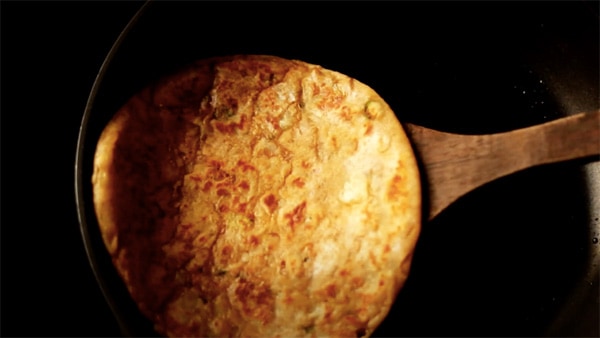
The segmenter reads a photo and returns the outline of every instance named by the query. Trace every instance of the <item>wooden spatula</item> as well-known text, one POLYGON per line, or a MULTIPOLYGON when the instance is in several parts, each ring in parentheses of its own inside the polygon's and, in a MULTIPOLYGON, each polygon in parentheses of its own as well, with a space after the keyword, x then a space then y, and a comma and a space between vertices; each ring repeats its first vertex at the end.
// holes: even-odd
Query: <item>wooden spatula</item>
POLYGON ((457 199, 472 190, 495 179, 533 166, 592 156, 600 154, 600 110, 592 113, 582 113, 530 127, 502 133, 483 135, 463 135, 441 132, 410 124, 404 126, 424 170, 423 179, 427 180, 429 204, 429 213, 426 217, 431 220, 457 199))

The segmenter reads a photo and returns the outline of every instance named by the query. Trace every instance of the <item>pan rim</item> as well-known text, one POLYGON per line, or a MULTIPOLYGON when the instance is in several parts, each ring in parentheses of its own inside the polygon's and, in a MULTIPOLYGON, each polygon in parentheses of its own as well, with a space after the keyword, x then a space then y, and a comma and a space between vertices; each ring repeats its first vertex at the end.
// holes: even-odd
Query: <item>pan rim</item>
POLYGON ((110 292, 106 281, 100 276, 98 260, 93 248, 91 237, 89 232, 88 215, 86 215, 86 198, 83 189, 83 175, 85 143, 90 116, 100 87, 106 73, 115 55, 119 48, 139 19, 146 10, 151 0, 146 0, 136 12, 121 31, 105 57, 95 78, 87 100, 78 133, 76 148, 74 172, 75 176, 75 201, 80 232, 83 242, 86 255, 96 281, 120 329, 124 336, 133 336, 129 326, 124 320, 123 314, 110 292))

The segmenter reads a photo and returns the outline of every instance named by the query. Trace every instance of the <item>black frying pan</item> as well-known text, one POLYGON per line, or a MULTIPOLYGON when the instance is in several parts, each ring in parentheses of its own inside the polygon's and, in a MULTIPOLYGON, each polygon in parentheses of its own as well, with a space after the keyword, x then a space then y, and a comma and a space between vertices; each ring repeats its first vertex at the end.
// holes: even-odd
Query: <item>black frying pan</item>
MULTIPOLYGON (((391 105, 401 122, 409 122, 444 131, 470 134, 499 132, 529 126, 574 113, 599 109, 599 2, 575 1, 571 2, 492 2, 300 3, 160 2, 140 3, 141 8, 110 51, 92 91, 84 114, 77 152, 76 189, 82 234, 93 270, 125 336, 156 336, 150 323, 140 315, 117 274, 103 245, 92 205, 91 178, 94 146, 105 123, 130 96, 153 80, 198 58, 232 54, 269 54, 311 62, 347 74, 371 86, 391 105)), ((600 162, 595 158, 528 169, 495 181, 465 196, 431 222, 424 222, 410 277, 375 336, 596 336, 600 335, 598 281, 600 214, 600 162)))

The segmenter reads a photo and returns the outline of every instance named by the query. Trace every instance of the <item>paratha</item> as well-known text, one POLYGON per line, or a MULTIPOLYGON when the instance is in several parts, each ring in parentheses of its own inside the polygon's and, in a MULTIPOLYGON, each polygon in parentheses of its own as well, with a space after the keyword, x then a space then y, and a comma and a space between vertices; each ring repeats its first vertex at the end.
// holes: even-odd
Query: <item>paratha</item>
POLYGON ((131 97, 109 122, 98 140, 92 177, 95 209, 104 242, 116 268, 141 312, 152 320, 158 333, 171 337, 216 336, 277 337, 319 336, 355 337, 371 335, 387 314, 408 275, 421 221, 421 195, 418 169, 411 145, 395 113, 372 88, 344 74, 305 62, 266 55, 234 55, 200 60, 157 81, 131 97))

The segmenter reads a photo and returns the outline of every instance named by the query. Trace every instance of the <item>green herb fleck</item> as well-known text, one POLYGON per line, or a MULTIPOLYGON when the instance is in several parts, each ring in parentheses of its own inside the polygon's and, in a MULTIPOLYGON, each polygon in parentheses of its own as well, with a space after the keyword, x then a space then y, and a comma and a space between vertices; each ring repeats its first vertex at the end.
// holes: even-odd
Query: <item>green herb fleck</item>
POLYGON ((302 327, 303 331, 307 334, 310 333, 314 331, 314 325, 306 325, 308 326, 304 326, 302 327))
POLYGON ((367 118, 371 120, 377 118, 381 113, 382 106, 381 106, 380 102, 374 101, 368 101, 365 105, 364 110, 364 114, 367 118))
POLYGON ((229 118, 235 115, 235 111, 231 108, 226 106, 220 106, 222 107, 217 107, 214 112, 214 114, 215 118, 220 120, 229 118))

